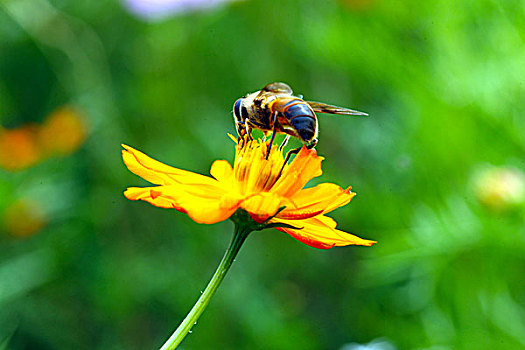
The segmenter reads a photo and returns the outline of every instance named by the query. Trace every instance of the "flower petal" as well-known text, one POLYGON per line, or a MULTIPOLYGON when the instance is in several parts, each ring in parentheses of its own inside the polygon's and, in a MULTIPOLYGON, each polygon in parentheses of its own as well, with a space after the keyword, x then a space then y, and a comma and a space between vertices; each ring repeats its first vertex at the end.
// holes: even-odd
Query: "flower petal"
POLYGON ((323 209, 319 210, 304 208, 300 208, 302 209, 285 209, 278 214, 277 213, 277 217, 281 219, 292 220, 302 220, 310 218, 318 215, 323 213, 323 209))
POLYGON ((230 203, 230 205, 226 207, 224 205, 224 201, 217 199, 202 198, 197 196, 191 197, 188 196, 181 199, 180 204, 183 209, 187 212, 188 216, 196 222, 206 224, 211 224, 226 220, 236 211, 241 201, 240 200, 235 203, 230 203))
POLYGON ((321 213, 327 213, 335 209, 348 204, 355 195, 355 193, 351 192, 351 187, 344 190, 339 186, 331 183, 323 183, 311 188, 303 189, 297 192, 291 199, 295 206, 294 208, 286 209, 279 213, 278 217, 286 219, 298 219, 304 212, 305 216, 303 218, 314 216, 321 213), (309 216, 306 213, 318 213, 309 216))
POLYGON ((322 175, 321 163, 324 158, 316 155, 315 149, 308 149, 304 145, 300 151, 290 164, 285 167, 280 178, 275 184, 271 190, 271 192, 277 193, 285 197, 291 197, 305 185, 309 181, 313 178, 322 175))
POLYGON ((233 170, 230 164, 225 160, 216 160, 212 165, 210 170, 210 174, 218 181, 223 183, 227 183, 231 181, 233 174, 233 170))
POLYGON ((128 199, 135 200, 143 200, 160 207, 167 208, 172 208, 188 214, 195 222, 210 224, 225 220, 233 214, 243 199, 241 198, 225 201, 226 193, 219 188, 202 185, 182 185, 178 184, 174 185, 140 188, 129 188, 124 194, 128 199))
POLYGON ((126 145, 122 145, 123 149, 122 154, 123 160, 130 171, 137 175, 154 184, 163 185, 168 185, 176 183, 189 184, 196 184, 200 183, 205 184, 212 184, 217 181, 209 177, 169 166, 153 159, 141 152, 126 145))
POLYGON ((260 223, 264 221, 269 217, 275 215, 279 208, 285 205, 289 202, 284 198, 272 193, 263 192, 248 197, 241 205, 242 208, 246 210, 255 221, 260 223))
POLYGON ((303 220, 286 220, 275 218, 270 221, 273 223, 283 223, 298 227, 302 227, 302 229, 276 228, 279 230, 286 233, 298 240, 312 247, 322 249, 328 249, 336 246, 359 245, 370 246, 377 242, 373 241, 365 240, 351 234, 335 229, 336 224, 334 220, 328 217, 321 215, 315 217, 303 220))
POLYGON ((130 200, 142 200, 147 202, 155 206, 165 208, 174 208, 179 211, 185 212, 180 206, 177 201, 170 197, 164 196, 162 192, 157 190, 163 186, 158 187, 143 187, 145 188, 132 187, 128 188, 124 193, 125 197, 130 200))

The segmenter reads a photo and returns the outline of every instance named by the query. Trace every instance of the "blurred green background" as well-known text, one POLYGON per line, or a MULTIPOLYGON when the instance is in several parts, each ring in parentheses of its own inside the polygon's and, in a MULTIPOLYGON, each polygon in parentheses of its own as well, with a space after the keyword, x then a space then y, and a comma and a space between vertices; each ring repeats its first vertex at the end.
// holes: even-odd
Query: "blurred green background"
POLYGON ((342 229, 379 242, 373 248, 353 247, 315 250, 273 229, 252 234, 212 302, 181 349, 525 349, 525 3, 519 0, 434 2, 368 0, 312 1, 240 1, 193 11, 172 9, 145 16, 142 8, 129 9, 133 1, 2 0, 0 10, 0 349, 158 349, 187 313, 207 283, 229 241, 234 224, 197 225, 183 214, 124 199, 122 192, 128 186, 147 185, 122 164, 119 144, 126 143, 170 165, 207 174, 214 159, 233 159, 233 146, 226 133, 235 133, 231 110, 234 100, 273 81, 283 81, 308 98, 369 112, 370 118, 321 117, 318 153, 326 157, 323 176, 317 181, 351 185, 358 194, 351 204, 332 213, 342 229))

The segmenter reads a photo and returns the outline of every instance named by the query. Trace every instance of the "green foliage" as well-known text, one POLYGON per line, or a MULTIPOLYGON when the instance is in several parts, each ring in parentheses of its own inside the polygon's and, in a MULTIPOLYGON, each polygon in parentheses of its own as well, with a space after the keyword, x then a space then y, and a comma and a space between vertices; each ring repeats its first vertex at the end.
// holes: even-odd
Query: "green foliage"
POLYGON ((150 349, 159 347, 184 317, 208 281, 231 237, 232 222, 198 226, 183 214, 124 199, 122 192, 127 186, 146 184, 123 167, 119 145, 124 142, 166 163, 207 174, 213 159, 233 159, 233 146, 226 133, 235 133, 231 111, 234 100, 273 81, 285 81, 307 98, 366 111, 370 118, 320 117, 319 154, 325 156, 323 181, 352 186, 359 195, 347 206, 332 213, 342 229, 379 242, 374 248, 348 247, 323 251, 310 248, 273 229, 251 234, 212 303, 181 347, 187 349, 342 349, 346 343, 368 343, 380 337, 399 349, 516 349, 525 347, 525 211, 523 201, 492 206, 481 200, 475 174, 490 165, 525 170, 525 9, 521 1, 394 2, 377 0, 315 1, 243 1, 202 12, 184 14, 151 23, 131 16, 118 1, 81 2, 58 0, 5 0, 0 3, 0 125, 9 129, 43 121, 50 112, 66 104, 79 107, 86 120, 90 135, 74 154, 51 157, 18 172, 0 170, 0 218, 19 198, 30 198, 42 206, 46 225, 30 237, 16 237, 0 224, 0 348, 14 349, 150 349))

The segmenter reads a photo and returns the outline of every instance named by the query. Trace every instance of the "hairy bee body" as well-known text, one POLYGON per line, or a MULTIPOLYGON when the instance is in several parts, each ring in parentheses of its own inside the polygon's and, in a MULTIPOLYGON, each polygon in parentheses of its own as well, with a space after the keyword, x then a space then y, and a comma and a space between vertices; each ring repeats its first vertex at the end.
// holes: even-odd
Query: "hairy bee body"
POLYGON ((301 98, 293 95, 292 89, 286 84, 277 82, 268 84, 262 89, 237 100, 234 104, 233 113, 239 138, 250 137, 252 129, 259 129, 266 133, 273 132, 271 143, 276 133, 282 133, 298 138, 310 148, 317 144, 318 124, 315 112, 346 115, 368 115, 361 112, 317 102, 305 101, 301 98))

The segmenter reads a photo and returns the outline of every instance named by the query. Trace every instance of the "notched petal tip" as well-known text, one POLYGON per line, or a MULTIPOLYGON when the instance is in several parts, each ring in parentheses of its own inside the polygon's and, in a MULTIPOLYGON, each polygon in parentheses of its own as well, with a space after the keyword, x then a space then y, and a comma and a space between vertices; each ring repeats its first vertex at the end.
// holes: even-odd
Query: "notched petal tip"
MULTIPOLYGON (((337 223, 332 219, 323 215, 320 215, 309 219, 301 220, 299 224, 304 226, 302 230, 298 230, 285 228, 277 228, 278 230, 286 233, 298 240, 310 246, 321 249, 328 249, 337 246, 359 245, 366 246, 371 246, 376 242, 374 241, 366 240, 349 233, 335 229, 337 223)), ((275 219, 274 222, 288 223, 293 225, 294 221, 279 219, 275 219)))
POLYGON ((374 246, 372 245, 379 243, 376 241, 366 240, 365 241, 367 242, 361 245, 365 246, 374 246))
POLYGON ((121 144, 122 148, 121 153, 123 160, 127 167, 126 160, 126 155, 130 153, 129 148, 130 150, 130 147, 124 144, 121 144))
POLYGON ((121 144, 122 149, 121 152, 124 162, 126 163, 126 160, 124 158, 125 154, 133 155, 133 151, 137 151, 135 149, 130 146, 129 146, 125 144, 121 144))

